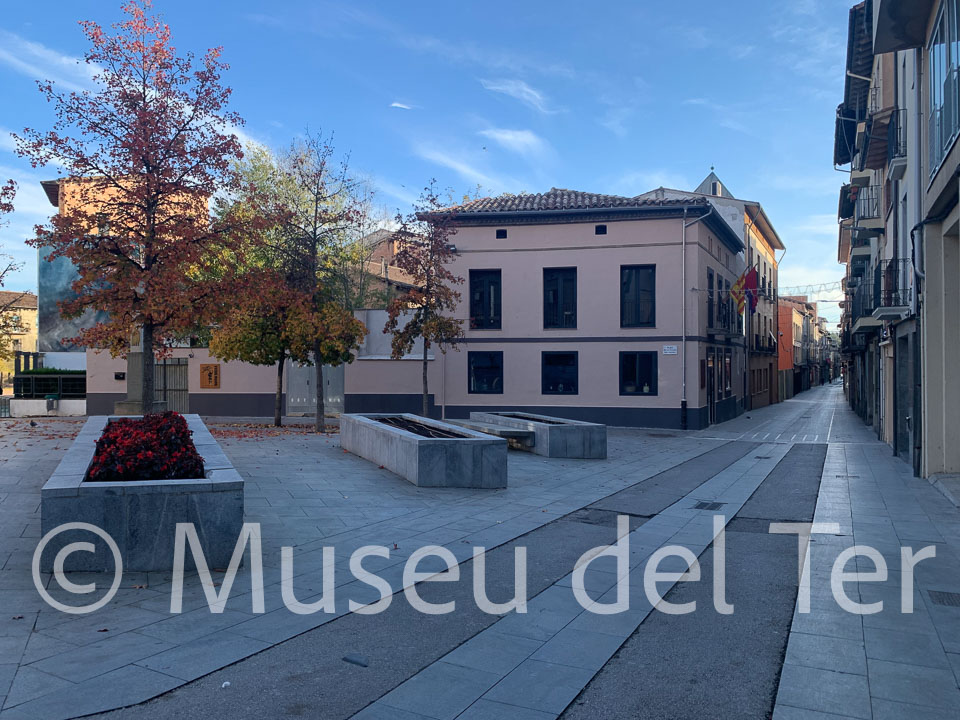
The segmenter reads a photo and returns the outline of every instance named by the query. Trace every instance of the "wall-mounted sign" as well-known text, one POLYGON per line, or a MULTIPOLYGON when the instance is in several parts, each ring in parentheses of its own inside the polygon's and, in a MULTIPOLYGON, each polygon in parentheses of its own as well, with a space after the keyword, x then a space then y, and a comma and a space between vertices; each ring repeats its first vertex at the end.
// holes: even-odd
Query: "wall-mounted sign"
POLYGON ((220 389, 220 364, 200 364, 200 389, 220 389))
POLYGON ((663 355, 678 355, 678 345, 664 345, 662 348, 663 355))

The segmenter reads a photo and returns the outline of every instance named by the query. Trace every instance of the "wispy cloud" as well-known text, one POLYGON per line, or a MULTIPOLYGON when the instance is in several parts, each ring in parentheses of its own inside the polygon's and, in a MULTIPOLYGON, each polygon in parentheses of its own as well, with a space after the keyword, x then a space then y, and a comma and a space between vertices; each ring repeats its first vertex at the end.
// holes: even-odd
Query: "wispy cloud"
POLYGON ((390 103, 389 107, 394 108, 405 110, 412 110, 413 106, 401 102, 395 101, 390 103))
POLYGON ((682 190, 691 190, 693 186, 686 176, 678 172, 666 169, 652 169, 650 170, 637 170, 624 173, 612 182, 611 192, 632 197, 660 187, 682 190))
POLYGON ((826 197, 831 196, 838 196, 843 176, 836 172, 828 169, 826 173, 814 174, 761 174, 761 179, 763 186, 777 190, 789 191, 795 194, 826 197))
POLYGON ((598 120, 599 124, 620 138, 626 137, 629 133, 628 122, 636 112, 635 108, 627 106, 611 106, 598 120))
POLYGON ((490 128, 479 132, 480 135, 493 141, 505 149, 518 154, 528 156, 541 156, 549 152, 550 146, 545 140, 530 130, 518 130, 498 128, 490 128))
POLYGON ((543 93, 519 79, 480 79, 481 85, 487 90, 507 95, 544 114, 553 114, 560 111, 550 108, 547 99, 543 93))
POLYGON ((699 106, 711 112, 715 123, 720 127, 750 135, 751 131, 746 122, 747 113, 733 106, 698 97, 685 100, 682 104, 692 106, 699 106))
POLYGON ((372 177, 372 183, 380 194, 397 200, 406 205, 414 205, 418 199, 418 194, 403 184, 399 184, 380 177, 372 177))
POLYGON ((0 127, 0 150, 11 152, 15 152, 16 146, 10 131, 6 128, 0 127))
POLYGON ((473 185, 478 185, 487 190, 494 192, 500 192, 520 185, 511 179, 492 175, 479 167, 476 161, 459 153, 439 148, 435 146, 422 144, 415 147, 415 153, 424 160, 453 171, 463 179, 473 185))
POLYGON ((67 90, 78 91, 90 87, 92 77, 99 69, 84 62, 78 58, 55 51, 39 43, 28 40, 14 33, 0 29, 0 63, 9 67, 19 73, 35 80, 50 80, 67 90))
POLYGON ((836 214, 814 214, 803 218, 797 223, 784 227, 781 233, 784 238, 791 237, 796 237, 798 241, 811 237, 828 238, 836 242, 838 234, 838 223, 836 214))

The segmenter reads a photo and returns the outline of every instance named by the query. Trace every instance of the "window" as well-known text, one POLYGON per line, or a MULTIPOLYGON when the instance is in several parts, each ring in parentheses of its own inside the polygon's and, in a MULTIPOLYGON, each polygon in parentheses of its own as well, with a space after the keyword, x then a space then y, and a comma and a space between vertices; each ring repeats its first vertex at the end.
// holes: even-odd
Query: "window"
POLYGON ((578 352, 542 352, 542 394, 578 394, 578 352))
POLYGON ((957 134, 958 126, 958 68, 960 45, 957 30, 957 0, 946 0, 943 4, 935 25, 928 48, 929 68, 929 136, 930 170, 931 176, 935 174, 957 134))
POLYGON ((621 327, 653 327, 655 323, 655 287, 656 265, 626 265, 621 267, 621 327))
POLYGON ((656 352, 620 352, 620 368, 619 372, 620 382, 620 395, 657 395, 657 385, 658 373, 657 362, 658 356, 656 352))
POLYGON ((707 271, 707 327, 711 328, 715 326, 714 298, 714 274, 713 270, 708 268, 707 271))
POLYGON ((724 397, 730 397, 732 393, 732 353, 731 349, 726 349, 724 357, 724 397))
POLYGON ((595 235, 607 235, 607 227, 605 224, 595 225, 595 235))
POLYGON ((470 351, 468 355, 468 394, 503 394, 503 353, 499 351, 486 351, 482 352, 470 351))
POLYGON ((544 318, 544 328, 576 328, 577 324, 577 273, 576 268, 545 268, 543 272, 544 318))
POLYGON ((501 329, 501 270, 470 270, 469 274, 470 290, 470 329, 501 329))
POLYGON ((495 233, 495 235, 496 239, 506 239, 507 237, 507 229, 497 229, 495 233))

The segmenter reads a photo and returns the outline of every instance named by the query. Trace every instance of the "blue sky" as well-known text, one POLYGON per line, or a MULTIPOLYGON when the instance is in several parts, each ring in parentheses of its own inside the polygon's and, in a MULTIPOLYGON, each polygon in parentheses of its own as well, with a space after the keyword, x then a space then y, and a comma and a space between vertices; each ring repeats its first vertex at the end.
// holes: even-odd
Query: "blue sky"
MULTIPOLYGON (((155 7, 170 24, 177 49, 199 51, 220 44, 231 67, 224 80, 234 89, 234 108, 246 119, 245 134, 266 145, 280 147, 305 129, 334 133, 337 150, 349 155, 352 169, 372 180, 384 205, 405 210, 430 178, 463 192, 480 184, 486 193, 540 191, 556 186, 633 196, 661 185, 692 190, 713 167, 735 195, 762 203, 788 248, 779 274, 782 287, 839 280, 843 270, 836 262, 836 206, 842 175, 832 169, 833 117, 842 92, 848 0, 740 0, 676 3, 631 2, 333 3, 296 0, 213 2, 155 0, 155 7)), ((9 226, 0 230, 0 247, 26 264, 7 284, 8 289, 36 288, 36 255, 22 241, 51 210, 37 182, 56 175, 55 169, 34 169, 13 153, 9 132, 52 124, 52 110, 34 86, 41 77, 80 87, 89 81, 85 69, 74 62, 86 48, 77 21, 91 18, 105 25, 120 18, 119 2, 75 0, 54 7, 23 2, 5 4, 0 30, 0 177, 14 177, 22 188, 9 226)), ((840 317, 835 303, 820 310, 831 319, 840 317)))

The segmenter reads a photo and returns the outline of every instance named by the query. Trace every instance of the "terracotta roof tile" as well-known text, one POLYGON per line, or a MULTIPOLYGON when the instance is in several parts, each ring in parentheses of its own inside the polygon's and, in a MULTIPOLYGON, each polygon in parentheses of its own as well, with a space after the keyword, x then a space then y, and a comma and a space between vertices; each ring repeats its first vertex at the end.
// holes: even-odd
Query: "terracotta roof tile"
POLYGON ((5 307, 9 306, 20 309, 33 309, 37 308, 37 296, 31 292, 0 291, 0 307, 5 307))
POLYGON ((494 197, 484 197, 449 209, 462 213, 558 211, 679 205, 686 204, 699 204, 688 200, 663 200, 592 193, 560 188, 551 188, 548 192, 532 194, 504 194, 494 197))

